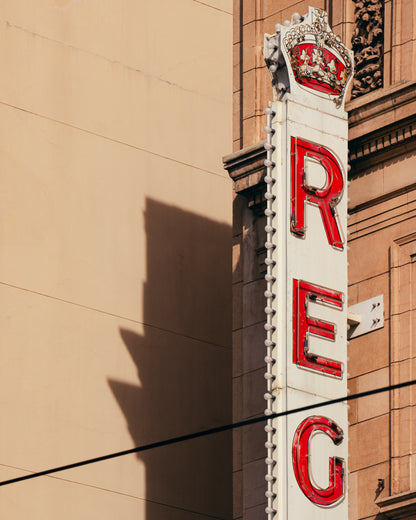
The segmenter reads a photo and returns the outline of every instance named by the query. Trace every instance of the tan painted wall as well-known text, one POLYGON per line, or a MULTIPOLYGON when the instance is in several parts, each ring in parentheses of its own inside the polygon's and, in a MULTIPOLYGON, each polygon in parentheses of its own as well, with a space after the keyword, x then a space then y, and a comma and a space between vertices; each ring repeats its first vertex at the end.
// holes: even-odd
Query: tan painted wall
MULTIPOLYGON (((230 292, 231 185, 220 159, 231 147, 232 0, 121 0, 0 0, 0 344, 0 480, 7 479, 229 422, 231 418, 230 292)), ((1 516, 9 520, 88 519, 181 519, 227 518, 231 510, 231 446, 228 434, 100 463, 0 488, 1 516)))

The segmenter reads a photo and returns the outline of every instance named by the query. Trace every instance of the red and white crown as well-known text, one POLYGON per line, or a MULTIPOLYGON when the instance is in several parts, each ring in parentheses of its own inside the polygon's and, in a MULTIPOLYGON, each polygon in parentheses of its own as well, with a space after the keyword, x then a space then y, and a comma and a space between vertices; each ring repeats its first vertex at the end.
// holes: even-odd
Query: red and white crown
POLYGON ((282 83, 278 81, 279 72, 281 77, 288 73, 288 81, 287 90, 289 90, 292 76, 296 83, 309 90, 328 95, 340 105, 353 71, 352 54, 342 43, 340 39, 332 32, 328 24, 326 11, 310 7, 307 16, 292 15, 292 22, 285 22, 284 26, 276 25, 276 35, 265 35, 265 44, 264 55, 275 84, 282 83), (286 72, 281 71, 283 63, 287 68, 286 72))

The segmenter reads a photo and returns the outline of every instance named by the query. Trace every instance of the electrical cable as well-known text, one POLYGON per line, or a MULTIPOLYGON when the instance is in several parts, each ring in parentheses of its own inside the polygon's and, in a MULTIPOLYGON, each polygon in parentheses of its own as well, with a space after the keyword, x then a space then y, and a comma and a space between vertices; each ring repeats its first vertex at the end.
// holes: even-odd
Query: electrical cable
POLYGON ((416 380, 411 380, 406 382, 379 388, 358 393, 289 410, 276 413, 266 416, 261 416, 217 427, 148 444, 86 460, 18 477, 0 482, 0 486, 4 486, 66 470, 72 469, 83 466, 135 453, 138 453, 210 435, 223 432, 250 425, 302 412, 335 404, 349 401, 381 393, 411 386, 416 384, 416 380))

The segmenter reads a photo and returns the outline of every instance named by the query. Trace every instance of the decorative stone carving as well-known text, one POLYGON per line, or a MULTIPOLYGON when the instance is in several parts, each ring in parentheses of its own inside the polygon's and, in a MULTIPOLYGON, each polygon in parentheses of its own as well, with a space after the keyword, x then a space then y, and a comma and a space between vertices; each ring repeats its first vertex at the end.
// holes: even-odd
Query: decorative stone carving
POLYGON ((360 96, 383 86, 383 21, 384 7, 383 0, 354 0, 355 6, 355 27, 352 38, 352 47, 355 59, 355 75, 353 83, 352 98, 360 96))

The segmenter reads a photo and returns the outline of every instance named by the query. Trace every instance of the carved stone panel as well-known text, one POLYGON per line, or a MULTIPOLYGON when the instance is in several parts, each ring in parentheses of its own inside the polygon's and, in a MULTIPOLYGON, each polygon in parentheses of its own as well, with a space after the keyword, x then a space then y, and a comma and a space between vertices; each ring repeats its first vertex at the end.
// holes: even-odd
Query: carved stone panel
POLYGON ((354 53, 355 61, 355 72, 352 93, 352 98, 368 93, 383 86, 383 49, 384 15, 384 4, 383 0, 354 0, 355 6, 355 26, 352 38, 352 49, 354 53))

